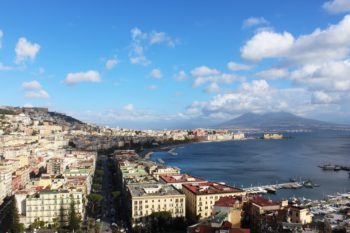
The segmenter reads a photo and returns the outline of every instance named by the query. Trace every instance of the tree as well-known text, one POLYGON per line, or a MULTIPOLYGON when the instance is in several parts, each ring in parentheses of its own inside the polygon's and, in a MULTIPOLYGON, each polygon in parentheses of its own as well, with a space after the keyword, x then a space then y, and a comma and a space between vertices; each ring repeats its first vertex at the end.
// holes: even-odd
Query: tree
POLYGON ((117 201, 121 193, 119 192, 121 191, 113 191, 112 194, 113 199, 116 201, 117 201))
POLYGON ((19 216, 17 207, 17 203, 15 197, 13 197, 11 201, 11 220, 10 224, 11 224, 10 228, 10 232, 13 233, 20 233, 24 232, 24 228, 23 224, 20 224, 19 221, 19 216))
POLYGON ((95 172, 95 175, 99 177, 103 176, 104 175, 104 171, 99 169, 98 168, 95 172))
POLYGON ((76 212, 75 207, 75 203, 73 197, 70 204, 69 218, 68 222, 68 226, 69 230, 74 231, 78 230, 80 227, 80 217, 76 212))
POLYGON ((31 224, 30 228, 43 228, 45 226, 45 222, 40 220, 41 219, 36 218, 38 219, 35 219, 33 223, 31 224))
POLYGON ((92 210, 94 213, 95 209, 95 205, 103 199, 103 196, 99 194, 90 194, 88 197, 89 202, 92 203, 92 210))
POLYGON ((93 184, 92 187, 93 191, 96 192, 100 192, 102 188, 102 185, 100 184, 93 184))

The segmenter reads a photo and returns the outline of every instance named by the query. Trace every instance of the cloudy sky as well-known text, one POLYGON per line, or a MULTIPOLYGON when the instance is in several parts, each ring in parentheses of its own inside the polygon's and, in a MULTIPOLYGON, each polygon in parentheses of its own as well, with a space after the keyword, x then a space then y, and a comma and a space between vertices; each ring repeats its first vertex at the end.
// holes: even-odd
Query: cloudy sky
POLYGON ((209 125, 227 120, 247 112, 288 111, 304 117, 350 124, 350 0, 283 0, 254 1, 204 0, 100 1, 25 1, 9 0, 0 2, 0 105, 23 106, 46 106, 52 110, 67 113, 85 121, 116 126, 139 128, 190 127, 209 125))

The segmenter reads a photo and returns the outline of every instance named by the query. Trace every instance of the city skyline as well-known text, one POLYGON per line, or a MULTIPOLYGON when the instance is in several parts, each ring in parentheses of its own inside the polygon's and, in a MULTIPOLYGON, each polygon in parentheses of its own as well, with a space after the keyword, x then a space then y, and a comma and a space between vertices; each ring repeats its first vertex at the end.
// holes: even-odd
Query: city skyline
POLYGON ((186 126, 197 126, 222 122, 247 112, 287 111, 301 116, 340 123, 349 123, 350 111, 349 101, 350 79, 346 76, 350 69, 350 11, 350 2, 345 0, 326 1, 270 1, 268 5, 258 1, 231 2, 197 1, 154 1, 150 2, 133 1, 126 3, 107 1, 102 4, 95 2, 43 2, 25 2, 7 1, 1 3, 0 12, 0 105, 47 107, 54 111, 64 112, 87 122, 134 128, 154 128, 186 126))

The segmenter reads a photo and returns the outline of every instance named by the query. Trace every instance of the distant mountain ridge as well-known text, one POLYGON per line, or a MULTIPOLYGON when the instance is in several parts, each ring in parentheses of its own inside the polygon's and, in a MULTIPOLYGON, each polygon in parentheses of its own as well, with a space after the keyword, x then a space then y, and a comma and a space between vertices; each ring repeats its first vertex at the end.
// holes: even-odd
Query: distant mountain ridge
POLYGON ((215 128, 224 128, 233 130, 248 131, 282 131, 305 130, 313 130, 311 131, 320 130, 350 130, 350 125, 345 125, 330 123, 322 121, 305 118, 286 112, 274 112, 259 114, 249 112, 231 120, 227 121, 215 126, 215 128))

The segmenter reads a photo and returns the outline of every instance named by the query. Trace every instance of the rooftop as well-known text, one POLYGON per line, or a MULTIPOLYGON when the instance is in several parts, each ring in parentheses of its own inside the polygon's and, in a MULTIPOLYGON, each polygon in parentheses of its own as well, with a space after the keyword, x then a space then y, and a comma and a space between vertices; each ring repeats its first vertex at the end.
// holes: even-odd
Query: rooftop
POLYGON ((220 197, 220 199, 219 200, 215 202, 214 206, 227 207, 232 207, 236 204, 240 202, 239 200, 233 197, 220 197))
POLYGON ((158 184, 132 184, 127 186, 132 197, 154 196, 158 196, 175 195, 184 195, 181 193, 171 185, 156 183, 158 184))
POLYGON ((197 177, 191 176, 187 174, 173 174, 175 175, 168 174, 164 174, 159 176, 161 180, 162 180, 166 183, 188 183, 193 182, 191 183, 200 182, 206 182, 205 180, 197 177))
POLYGON ((271 200, 269 200, 259 196, 252 196, 254 197, 250 198, 250 201, 255 204, 259 206, 272 206, 279 205, 279 203, 277 202, 275 202, 271 200))
POLYGON ((213 182, 205 182, 201 183, 196 183, 188 184, 184 184, 183 187, 187 189, 193 193, 197 195, 210 194, 229 193, 236 193, 245 192, 241 189, 237 188, 226 185, 213 182))

